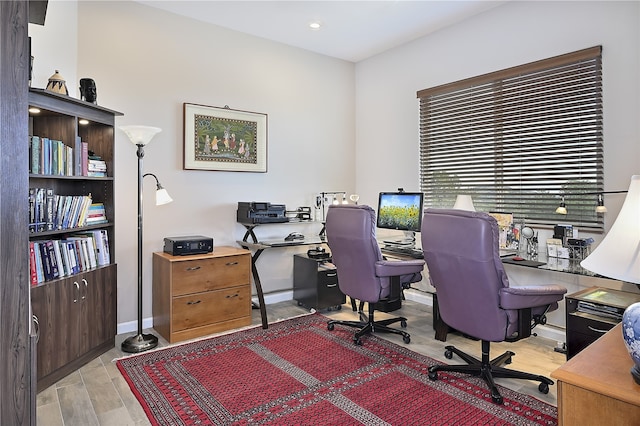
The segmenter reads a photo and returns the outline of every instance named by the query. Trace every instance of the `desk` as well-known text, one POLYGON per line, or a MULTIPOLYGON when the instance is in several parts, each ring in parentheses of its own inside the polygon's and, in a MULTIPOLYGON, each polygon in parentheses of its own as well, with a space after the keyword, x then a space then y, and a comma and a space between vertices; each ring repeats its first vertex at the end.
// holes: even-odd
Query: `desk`
MULTIPOLYGON (((263 330, 268 328, 268 323, 264 295, 260 278, 257 267, 257 260, 265 249, 283 248, 307 245, 320 245, 326 242, 324 236, 320 235, 313 238, 305 237, 305 240, 296 240, 285 243, 284 239, 279 240, 259 241, 254 232, 254 228, 260 225, 267 225, 258 223, 253 224, 241 223, 246 229, 243 239, 237 242, 240 246, 252 252, 251 261, 251 270, 258 299, 258 303, 261 315, 262 326, 263 330), (247 241, 250 237, 252 241, 247 241)), ((294 222, 273 223, 277 225, 301 223, 313 223, 313 221, 298 221, 294 222)))
POLYGON ((640 386, 636 384, 630 373, 633 362, 627 351, 622 338, 621 325, 619 324, 551 374, 558 382, 558 415, 559 425, 637 425, 640 419, 640 386))

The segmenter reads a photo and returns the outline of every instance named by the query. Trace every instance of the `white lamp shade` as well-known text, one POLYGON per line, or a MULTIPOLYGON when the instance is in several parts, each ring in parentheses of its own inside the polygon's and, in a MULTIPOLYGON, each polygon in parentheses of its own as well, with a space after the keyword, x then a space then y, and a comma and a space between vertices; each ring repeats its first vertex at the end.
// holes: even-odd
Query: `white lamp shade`
POLYGON ((162 188, 156 191, 156 205, 162 205, 167 204, 172 202, 173 200, 168 193, 166 189, 162 188))
POLYGON ((148 144, 151 140, 157 133, 161 132, 160 128, 148 126, 138 125, 131 125, 129 126, 121 126, 120 128, 129 138, 134 145, 144 145, 148 144))
POLYGON ((471 195, 458 194, 455 203, 453 207, 455 209, 470 211, 475 211, 475 208, 472 199, 471 195))
POLYGON ((633 175, 631 181, 628 192, 621 210, 615 222, 603 240, 586 259, 581 262, 582 267, 603 276, 636 284, 640 284, 640 175, 633 175))

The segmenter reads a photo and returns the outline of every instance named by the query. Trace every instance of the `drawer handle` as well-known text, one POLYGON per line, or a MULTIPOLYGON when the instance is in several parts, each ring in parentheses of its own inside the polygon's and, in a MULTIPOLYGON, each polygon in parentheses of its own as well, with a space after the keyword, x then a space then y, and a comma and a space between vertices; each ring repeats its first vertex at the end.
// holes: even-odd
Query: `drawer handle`
POLYGON ((337 286, 337 284, 331 284, 326 286, 328 287, 326 288, 332 288, 337 286))
POLYGON ((36 315, 32 315, 33 326, 34 328, 34 332, 36 339, 36 343, 38 343, 40 337, 40 333, 39 322, 38 318, 36 315))
POLYGON ((188 271, 193 271, 198 270, 202 267, 200 266, 195 266, 193 267, 189 267, 185 269, 188 271))
POLYGON ((238 264, 238 262, 236 261, 234 262, 230 262, 226 263, 226 266, 233 266, 238 264))
POLYGON ((609 330, 604 330, 593 328, 595 327, 588 326, 588 328, 589 330, 603 334, 607 332, 609 330))
POLYGON ((333 277, 337 276, 337 273, 329 273, 325 276, 329 277, 333 277))
POLYGON ((232 298, 234 298, 239 296, 240 295, 236 293, 236 294, 231 295, 227 295, 226 297, 227 299, 232 298))
POLYGON ((87 280, 83 278, 82 281, 84 284, 85 289, 83 295, 82 293, 81 299, 84 300, 86 299, 86 295, 88 290, 88 284, 87 280))
POLYGON ((201 303, 201 300, 196 300, 198 301, 191 301, 187 302, 187 305, 195 305, 201 303))

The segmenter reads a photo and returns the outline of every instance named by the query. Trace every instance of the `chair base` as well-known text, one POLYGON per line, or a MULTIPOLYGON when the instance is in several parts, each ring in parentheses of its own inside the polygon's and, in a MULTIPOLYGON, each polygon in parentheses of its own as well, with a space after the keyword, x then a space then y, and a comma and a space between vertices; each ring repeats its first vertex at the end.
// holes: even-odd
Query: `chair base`
POLYGON ((454 353, 464 360, 468 364, 464 365, 437 365, 429 367, 429 378, 432 380, 437 380, 437 371, 446 371, 470 374, 474 376, 480 376, 488 386, 493 402, 497 404, 502 404, 503 400, 494 381, 494 378, 510 378, 530 380, 540 382, 538 389, 541 393, 547 394, 549 390, 549 386, 555 383, 548 378, 543 376, 509 369, 500 366, 503 364, 511 364, 511 359, 516 353, 508 351, 497 357, 492 360, 489 359, 490 342, 482 340, 482 360, 478 359, 452 346, 445 346, 445 357, 450 360, 454 353))
POLYGON ((401 328, 406 328, 407 324, 407 319, 404 317, 396 317, 379 321, 374 321, 374 310, 372 306, 374 304, 369 304, 369 313, 368 315, 361 311, 359 311, 360 321, 334 320, 329 320, 327 323, 327 330, 333 330, 336 323, 337 324, 360 329, 355 334, 353 340, 356 345, 362 345, 361 337, 371 333, 380 333, 384 332, 397 334, 402 336, 405 343, 410 343, 410 335, 405 331, 389 327, 390 324, 400 322, 401 328))

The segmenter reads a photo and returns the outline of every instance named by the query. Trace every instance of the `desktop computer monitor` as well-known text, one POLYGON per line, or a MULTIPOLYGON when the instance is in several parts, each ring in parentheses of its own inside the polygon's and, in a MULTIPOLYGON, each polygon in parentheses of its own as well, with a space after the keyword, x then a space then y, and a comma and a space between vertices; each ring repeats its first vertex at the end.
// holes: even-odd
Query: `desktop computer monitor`
POLYGON ((377 228, 399 230, 409 233, 420 232, 421 226, 423 207, 423 193, 419 192, 380 192, 379 197, 377 216, 377 228))

